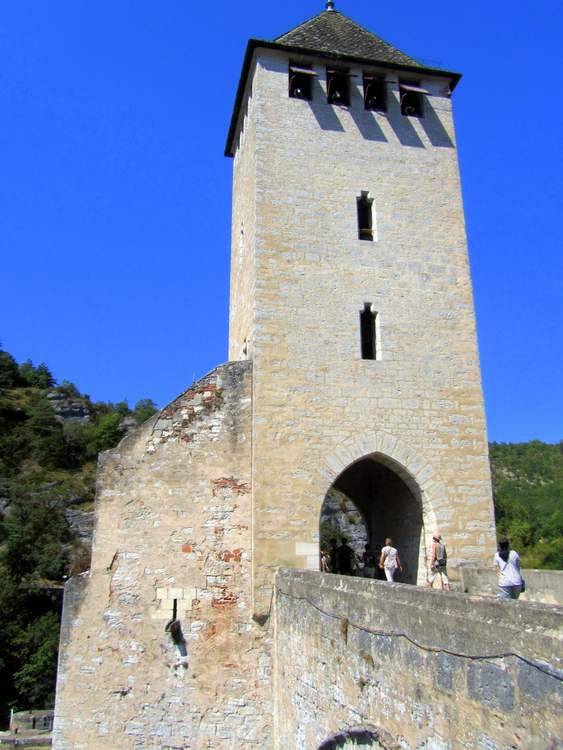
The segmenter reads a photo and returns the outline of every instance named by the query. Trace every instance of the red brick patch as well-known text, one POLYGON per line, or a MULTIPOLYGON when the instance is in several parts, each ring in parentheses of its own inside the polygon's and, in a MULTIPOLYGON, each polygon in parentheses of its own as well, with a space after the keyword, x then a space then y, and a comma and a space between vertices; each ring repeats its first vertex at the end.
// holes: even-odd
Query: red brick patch
POLYGON ((182 551, 185 553, 191 553, 193 550, 193 546, 189 543, 184 543, 182 546, 182 551))
POLYGON ((241 562, 242 549, 237 549, 230 550, 225 550, 219 553, 218 558, 225 562, 241 562))
POLYGON ((196 395, 201 395, 204 403, 209 404, 216 400, 220 395, 217 390, 217 386, 215 382, 205 382, 201 384, 195 384, 190 388, 180 397, 168 406, 162 411, 161 416, 165 418, 173 418, 180 409, 184 409, 188 406, 188 402, 192 400, 196 395))
POLYGON ((225 488, 231 489, 233 493, 238 495, 247 494, 250 492, 250 485, 247 483, 241 482, 237 480, 233 476, 229 477, 222 477, 211 481, 214 485, 213 494, 215 496, 218 490, 225 488))
POLYGON ((213 598, 211 603, 213 608, 218 609, 224 609, 229 608, 235 605, 238 599, 237 595, 232 592, 224 592, 222 596, 218 598, 213 598))

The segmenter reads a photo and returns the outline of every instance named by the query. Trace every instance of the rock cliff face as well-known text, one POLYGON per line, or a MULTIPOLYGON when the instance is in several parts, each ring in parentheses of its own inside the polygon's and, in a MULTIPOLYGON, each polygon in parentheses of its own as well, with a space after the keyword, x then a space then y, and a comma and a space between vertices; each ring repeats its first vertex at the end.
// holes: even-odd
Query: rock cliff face
POLYGON ((57 419, 62 422, 69 421, 89 422, 90 418, 90 411, 86 403, 81 399, 71 397, 57 391, 53 391, 46 395, 57 419))
POLYGON ((365 546, 369 541, 365 520, 353 502, 345 493, 333 486, 327 493, 321 512, 321 547, 327 550, 330 546, 330 540, 333 535, 337 540, 345 536, 359 558, 364 551, 365 546))
POLYGON ((70 507, 65 510, 65 516, 67 521, 72 528, 78 541, 89 549, 91 549, 95 515, 94 510, 84 510, 74 507, 70 507))

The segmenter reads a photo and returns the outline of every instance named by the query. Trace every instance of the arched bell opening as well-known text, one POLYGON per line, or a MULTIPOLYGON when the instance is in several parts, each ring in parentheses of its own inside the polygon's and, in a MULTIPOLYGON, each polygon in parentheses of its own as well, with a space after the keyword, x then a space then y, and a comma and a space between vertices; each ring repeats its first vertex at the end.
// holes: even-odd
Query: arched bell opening
POLYGON ((377 565, 386 538, 391 538, 400 555, 403 571, 396 574, 395 581, 415 584, 425 571, 424 558, 423 517, 420 490, 412 478, 403 469, 381 454, 374 454, 365 457, 348 466, 336 479, 326 493, 320 516, 320 550, 329 553, 328 567, 330 572, 341 572, 334 560, 339 560, 341 554, 330 541, 335 539, 340 548, 342 537, 346 538, 358 561, 354 574, 377 578, 384 578, 377 565))

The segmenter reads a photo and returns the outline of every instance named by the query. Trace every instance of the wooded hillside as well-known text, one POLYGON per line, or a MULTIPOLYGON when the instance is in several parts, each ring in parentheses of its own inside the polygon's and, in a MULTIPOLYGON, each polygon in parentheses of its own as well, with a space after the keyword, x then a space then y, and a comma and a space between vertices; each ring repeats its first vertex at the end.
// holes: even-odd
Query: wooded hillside
POLYGON ((509 537, 513 546, 521 555, 524 567, 533 568, 563 569, 563 442, 556 444, 547 444, 537 440, 524 443, 491 443, 489 447, 491 463, 497 532, 499 536, 505 535, 509 537))
POLYGON ((18 364, 10 354, 0 350, 0 727, 6 722, 10 708, 40 708, 53 706, 63 579, 88 568, 90 555, 91 520, 93 504, 97 452, 114 446, 130 427, 145 420, 157 409, 151 400, 140 401, 132 411, 126 402, 116 403, 94 402, 67 380, 57 385, 46 364, 33 365, 31 361, 18 364))

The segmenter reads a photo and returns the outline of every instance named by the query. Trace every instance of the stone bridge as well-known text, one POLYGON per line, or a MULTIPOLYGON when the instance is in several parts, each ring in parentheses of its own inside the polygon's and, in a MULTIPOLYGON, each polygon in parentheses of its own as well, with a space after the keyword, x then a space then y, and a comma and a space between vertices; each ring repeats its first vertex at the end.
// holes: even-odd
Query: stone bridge
POLYGON ((505 750, 515 748, 543 750, 561 748, 563 705, 561 607, 425 590, 418 587, 283 568, 277 573, 273 609, 276 748, 310 750, 357 747, 448 750, 454 748, 505 750))

